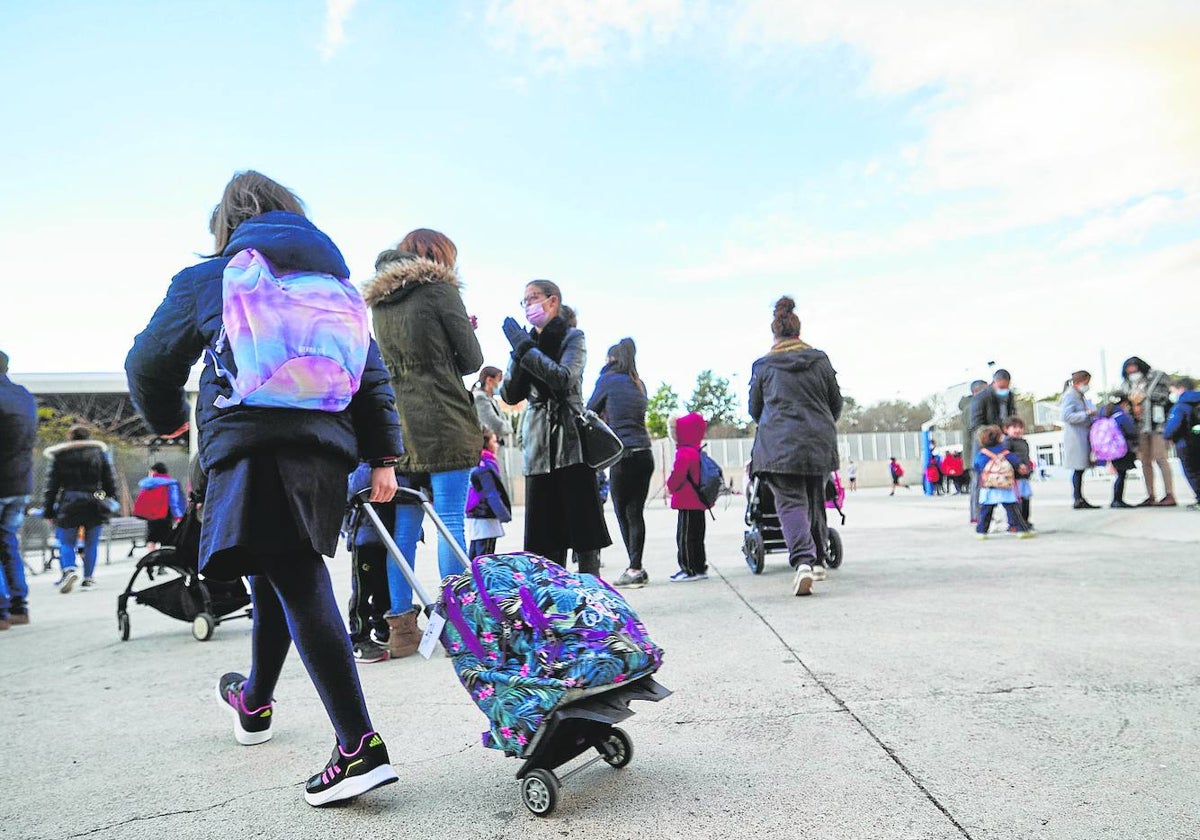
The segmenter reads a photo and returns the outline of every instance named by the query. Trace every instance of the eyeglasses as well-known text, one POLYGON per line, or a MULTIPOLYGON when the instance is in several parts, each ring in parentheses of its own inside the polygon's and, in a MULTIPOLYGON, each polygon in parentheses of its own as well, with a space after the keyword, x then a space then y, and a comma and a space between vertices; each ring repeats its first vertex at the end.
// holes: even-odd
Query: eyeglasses
POLYGON ((525 297, 521 302, 521 306, 526 307, 539 301, 547 299, 548 296, 542 293, 537 293, 539 294, 525 297))

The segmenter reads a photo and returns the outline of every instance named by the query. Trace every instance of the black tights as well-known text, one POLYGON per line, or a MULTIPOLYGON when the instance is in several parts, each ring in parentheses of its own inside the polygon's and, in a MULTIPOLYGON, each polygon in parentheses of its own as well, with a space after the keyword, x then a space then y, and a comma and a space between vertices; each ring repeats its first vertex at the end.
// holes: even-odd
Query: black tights
POLYGON ((270 702, 288 652, 293 641, 333 725, 339 744, 349 750, 357 749, 362 737, 373 729, 366 707, 348 636, 335 600, 330 578, 323 558, 312 549, 297 549, 292 553, 263 556, 260 563, 265 573, 249 577, 253 602, 252 663, 243 698, 247 708, 259 708, 270 702))
POLYGON ((1074 470, 1072 477, 1073 497, 1076 502, 1083 501, 1082 483, 1085 470, 1074 470))
POLYGON ((651 451, 643 449, 634 451, 612 466, 610 473, 610 490, 620 532, 628 554, 630 569, 642 570, 642 559, 646 533, 644 515, 644 508, 654 470, 654 460, 651 451))

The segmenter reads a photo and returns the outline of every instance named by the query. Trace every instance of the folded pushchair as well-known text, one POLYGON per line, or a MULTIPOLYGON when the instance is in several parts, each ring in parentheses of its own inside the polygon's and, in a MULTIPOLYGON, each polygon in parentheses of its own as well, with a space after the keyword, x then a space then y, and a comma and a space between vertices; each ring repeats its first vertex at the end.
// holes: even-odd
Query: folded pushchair
MULTIPOLYGON (((766 554, 788 551, 776 510, 774 498, 769 486, 761 477, 751 475, 748 482, 743 553, 748 566, 754 574, 761 574, 764 569, 766 554)), ((839 533, 834 527, 828 527, 826 544, 816 546, 826 568, 837 569, 843 562, 843 544, 839 533)), ((841 524, 845 525, 845 515, 842 510, 845 493, 838 474, 834 471, 825 484, 825 503, 818 509, 823 517, 826 509, 835 509, 841 518, 841 524)))
POLYGON ((652 678, 663 656, 622 596, 605 582, 589 575, 574 575, 544 558, 525 553, 467 558, 421 491, 401 486, 399 495, 419 500, 425 512, 465 566, 464 573, 445 578, 436 606, 415 576, 363 492, 355 500, 424 606, 429 625, 422 651, 428 656, 434 635, 440 637, 459 678, 490 723, 482 743, 524 760, 516 774, 523 803, 534 815, 547 816, 557 808, 561 781, 599 761, 621 769, 633 759, 633 744, 628 734, 615 725, 634 714, 628 705, 634 700, 659 701, 671 693, 652 678), (560 777, 553 770, 592 750, 596 753, 590 760, 560 777))
POLYGON ((130 620, 127 608, 131 596, 137 603, 149 606, 170 617, 191 624, 193 637, 198 641, 209 641, 218 625, 233 618, 251 617, 251 600, 244 581, 225 582, 205 579, 198 573, 200 523, 195 501, 191 499, 184 515, 173 531, 170 545, 164 545, 140 558, 124 592, 117 596, 117 616, 120 638, 124 641, 130 638, 130 620), (142 574, 153 584, 135 592, 135 585, 142 574))

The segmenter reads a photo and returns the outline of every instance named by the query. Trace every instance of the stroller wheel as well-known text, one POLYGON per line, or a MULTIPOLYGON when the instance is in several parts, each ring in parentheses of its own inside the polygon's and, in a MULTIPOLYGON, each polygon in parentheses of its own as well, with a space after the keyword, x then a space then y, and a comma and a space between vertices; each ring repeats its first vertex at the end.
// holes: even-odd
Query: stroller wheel
POLYGON ((829 568, 834 569, 838 568, 842 564, 843 556, 843 547, 840 535, 835 529, 831 528, 828 531, 829 542, 827 553, 826 564, 829 568))
POLYGON ((628 765, 633 757, 633 746, 632 741, 626 732, 618 727, 613 727, 605 739, 598 748, 605 762, 614 768, 620 769, 628 765))
POLYGON ((523 803, 535 816, 548 816, 556 809, 559 793, 559 782, 553 771, 537 768, 530 771, 521 781, 521 794, 523 803))
POLYGON ((117 614, 118 624, 118 629, 121 641, 127 641, 130 636, 130 620, 127 612, 121 611, 117 614))
POLYGON ((765 544, 761 531, 756 527, 745 532, 744 538, 743 551, 747 564, 753 574, 761 574, 765 565, 765 544))
POLYGON ((209 640, 212 636, 216 626, 214 618, 209 614, 205 612, 201 612, 195 618, 192 623, 192 634, 195 639, 202 642, 209 640))

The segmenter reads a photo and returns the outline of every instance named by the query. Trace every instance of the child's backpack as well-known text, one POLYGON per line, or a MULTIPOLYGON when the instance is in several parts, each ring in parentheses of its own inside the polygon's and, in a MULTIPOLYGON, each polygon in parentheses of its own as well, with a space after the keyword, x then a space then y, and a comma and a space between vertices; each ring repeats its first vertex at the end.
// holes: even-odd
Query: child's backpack
POLYGON ((1128 444, 1115 417, 1102 417, 1096 419, 1091 426, 1089 432, 1089 439, 1093 455, 1097 461, 1112 461, 1124 457, 1128 452, 1128 444))
POLYGON ((893 477, 898 478, 904 476, 904 471, 899 462, 892 462, 890 466, 890 471, 893 477))
POLYGON ((648 636, 644 626, 622 596, 604 581, 591 575, 572 574, 559 565, 533 554, 486 555, 473 560, 468 571, 445 579, 439 609, 447 621, 442 638, 459 679, 491 723, 483 738, 484 746, 502 750, 511 755, 523 755, 544 720, 566 697, 567 693, 631 682, 659 670, 663 653, 648 636))
POLYGON ((1015 472, 1013 466, 1007 459, 1009 451, 1005 450, 998 454, 984 448, 983 452, 990 458, 989 462, 982 470, 981 483, 984 488, 995 489, 1013 489, 1015 482, 1015 472))
POLYGON ((846 519, 843 509, 846 492, 838 472, 834 470, 826 480, 824 491, 824 502, 825 508, 834 510, 840 515, 843 526, 846 519))
POLYGON ((291 408, 339 412, 346 408, 359 387, 370 343, 367 309, 360 293, 346 279, 313 272, 278 274, 266 258, 253 248, 236 253, 224 270, 222 328, 214 348, 208 351, 217 375, 228 380, 233 394, 228 398, 219 395, 214 404, 219 408, 237 406, 291 408), (234 370, 223 369, 217 358, 227 345, 233 352, 234 370))
POLYGON ((717 463, 702 447, 699 452, 700 458, 700 479, 698 483, 688 478, 705 508, 710 509, 715 506, 725 486, 723 472, 717 463))
POLYGON ((156 486, 142 489, 136 498, 132 510, 133 516, 148 521, 155 521, 167 518, 170 512, 170 484, 161 484, 156 486))

